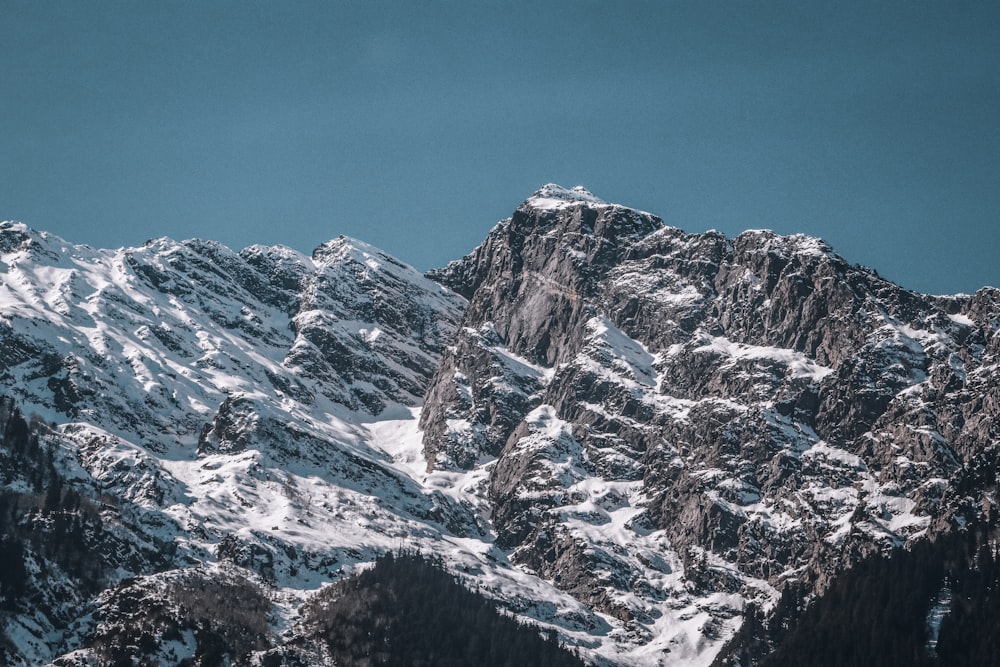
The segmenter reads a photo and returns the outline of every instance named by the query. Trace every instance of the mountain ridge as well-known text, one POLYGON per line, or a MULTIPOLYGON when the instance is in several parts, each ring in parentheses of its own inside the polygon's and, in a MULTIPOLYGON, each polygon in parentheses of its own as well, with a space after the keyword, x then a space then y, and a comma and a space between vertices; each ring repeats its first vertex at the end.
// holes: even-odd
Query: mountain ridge
MULTIPOLYGON (((548 184, 524 201, 469 254, 426 276, 365 243, 339 236, 306 255, 282 246, 251 246, 237 253, 211 241, 155 239, 137 249, 101 250, 71 244, 18 223, 0 223, 0 390, 51 425, 41 443, 83 496, 116 498, 101 514, 126 543, 155 540, 175 550, 165 564, 138 557, 108 581, 109 589, 147 591, 156 570, 181 574, 189 567, 228 568, 257 582, 279 607, 274 636, 293 641, 298 610, 323 580, 335 580, 405 541, 447 559, 461 576, 513 612, 543 625, 599 664, 712 664, 750 605, 768 612, 788 586, 819 593, 850 563, 989 515, 991 485, 962 482, 996 464, 1000 291, 987 287, 972 295, 932 296, 913 293, 845 261, 820 239, 752 229, 731 240, 716 232, 689 235, 651 214, 604 202, 585 189, 548 184)), ((100 596, 88 598, 89 619, 71 631, 53 626, 69 613, 24 609, 4 620, 8 635, 25 637, 42 627, 67 639, 16 644, 48 661, 100 634, 111 612, 100 596)), ((168 656, 163 639, 148 654, 168 656)))

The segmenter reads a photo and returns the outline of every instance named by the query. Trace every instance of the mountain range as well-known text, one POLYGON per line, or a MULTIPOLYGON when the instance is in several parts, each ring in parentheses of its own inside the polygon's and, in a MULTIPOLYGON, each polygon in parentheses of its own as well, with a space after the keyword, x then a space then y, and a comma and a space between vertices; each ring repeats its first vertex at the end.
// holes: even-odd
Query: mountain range
MULTIPOLYGON (((468 255, 426 275, 364 242, 340 236, 306 256, 290 248, 253 246, 237 252, 213 241, 154 239, 139 248, 94 249, 12 222, 0 223, 0 412, 3 424, 0 564, 9 563, 0 586, 0 640, 4 665, 111 665, 124 654, 136 664, 208 664, 205 635, 180 619, 206 600, 242 600, 255 613, 216 632, 217 658, 233 664, 334 664, 309 637, 310 619, 326 590, 394 550, 414 550, 440 560, 456 579, 597 665, 709 665, 762 660, 780 644, 776 628, 790 602, 806 607, 864 563, 995 525, 1000 409, 1000 290, 988 286, 969 296, 916 294, 844 259, 821 239, 753 230, 730 239, 716 232, 688 234, 645 212, 603 201, 586 190, 547 184, 524 201, 468 255), (751 619, 761 630, 749 658, 746 637, 751 619)), ((925 649, 931 657, 947 607, 927 599, 925 649)), ((943 573, 934 592, 950 590, 943 573)))

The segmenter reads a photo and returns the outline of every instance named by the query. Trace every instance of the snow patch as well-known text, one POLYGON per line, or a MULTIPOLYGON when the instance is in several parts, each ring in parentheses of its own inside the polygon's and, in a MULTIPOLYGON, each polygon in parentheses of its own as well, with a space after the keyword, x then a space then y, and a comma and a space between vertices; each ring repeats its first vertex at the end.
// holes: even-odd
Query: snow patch
POLYGON ((609 205, 581 186, 577 186, 568 189, 556 184, 550 183, 545 185, 525 201, 523 205, 542 210, 559 210, 579 205, 602 206, 609 205))
POLYGON ((709 352, 728 357, 735 361, 740 359, 767 360, 778 362, 787 368, 791 379, 808 379, 815 383, 821 382, 824 378, 833 373, 834 369, 820 364, 801 353, 793 350, 766 346, 757 346, 733 342, 724 337, 707 337, 706 342, 694 350, 694 352, 709 352))

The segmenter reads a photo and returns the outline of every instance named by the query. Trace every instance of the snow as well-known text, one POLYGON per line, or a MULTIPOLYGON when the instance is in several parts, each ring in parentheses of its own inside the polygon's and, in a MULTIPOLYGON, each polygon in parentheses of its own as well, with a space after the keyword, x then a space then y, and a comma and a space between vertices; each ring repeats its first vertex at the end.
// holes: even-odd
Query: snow
POLYGON ((944 618, 950 613, 952 600, 952 591, 950 581, 946 578, 931 607, 928 611, 926 620, 927 632, 927 637, 926 648, 928 655, 935 656, 941 627, 944 618))
POLYGON ((819 458, 827 462, 833 462, 837 465, 863 471, 867 471, 867 466, 860 457, 837 447, 834 447, 823 441, 819 441, 814 444, 801 455, 802 459, 819 458))
POLYGON ((164 662, 168 664, 179 664, 183 659, 193 657, 195 654, 197 643, 194 631, 186 628, 181 631, 178 639, 167 640, 165 639, 161 640, 159 647, 159 653, 163 658, 164 662))
POLYGON ((748 236, 755 237, 757 247, 763 252, 776 252, 785 256, 793 254, 804 257, 836 257, 831 247, 823 239, 802 234, 795 234, 784 236, 780 235, 769 229, 748 229, 740 234, 740 237, 748 236))
POLYGON ((732 342, 727 338, 719 336, 707 337, 702 345, 694 349, 695 352, 709 352, 722 355, 735 361, 743 359, 758 360, 770 360, 781 364, 788 369, 789 377, 796 379, 807 379, 815 383, 821 382, 825 377, 834 372, 834 369, 819 364, 802 353, 793 350, 766 346, 758 346, 732 342))
POLYGON ((970 327, 975 326, 975 322, 971 318, 966 315, 962 314, 949 314, 948 316, 950 320, 962 326, 970 327))
MULTIPOLYGON (((491 351, 502 361, 505 368, 516 376, 532 378, 539 380, 545 385, 551 380, 555 372, 554 368, 546 367, 533 362, 522 356, 515 354, 503 345, 487 345, 486 348, 491 351)), ((487 341, 491 334, 497 338, 493 324, 489 323, 479 331, 474 333, 487 341)))
POLYGON ((595 196, 583 187, 579 185, 569 189, 550 183, 543 186, 535 193, 525 201, 525 205, 542 210, 559 210, 583 204, 590 206, 609 205, 595 196))
POLYGON ((826 242, 819 238, 800 234, 796 234, 788 237, 794 246, 795 252, 801 255, 809 255, 819 257, 829 257, 834 255, 832 249, 826 242))

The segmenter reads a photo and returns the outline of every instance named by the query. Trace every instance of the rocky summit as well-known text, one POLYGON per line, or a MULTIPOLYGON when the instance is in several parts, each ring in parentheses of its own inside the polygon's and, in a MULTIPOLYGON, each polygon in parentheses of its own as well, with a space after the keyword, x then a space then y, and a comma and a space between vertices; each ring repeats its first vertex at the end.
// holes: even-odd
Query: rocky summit
POLYGON ((2 559, 14 554, 24 566, 3 585, 0 637, 6 664, 106 665, 124 653, 142 664, 208 663, 205 628, 184 615, 193 589, 252 601, 260 620, 232 622, 213 636, 230 664, 334 664, 306 635, 321 592, 386 553, 406 547, 440 558, 461 582, 600 665, 725 665, 748 618, 766 623, 792 591, 802 604, 821 595, 859 562, 995 521, 997 448, 1000 443, 1000 290, 987 287, 972 295, 934 296, 913 293, 845 260, 820 239, 754 230, 729 239, 718 233, 688 234, 645 212, 603 201, 586 190, 549 184, 532 195, 465 257, 425 275, 363 242, 341 237, 305 256, 285 247, 253 247, 237 252, 210 241, 156 239, 139 248, 98 251, 13 223, 0 223, 0 386, 6 440, 0 456, 4 487, 2 559), (61 517, 74 517, 84 561, 50 550, 61 517))

